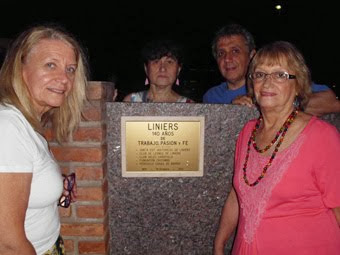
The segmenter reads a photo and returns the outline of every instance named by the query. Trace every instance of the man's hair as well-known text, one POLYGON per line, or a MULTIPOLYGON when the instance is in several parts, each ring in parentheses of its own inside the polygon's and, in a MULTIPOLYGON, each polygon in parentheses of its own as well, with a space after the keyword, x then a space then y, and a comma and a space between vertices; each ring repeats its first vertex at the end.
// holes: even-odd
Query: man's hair
POLYGON ((249 31, 239 24, 233 23, 225 26, 219 29, 215 34, 214 38, 212 42, 212 53, 215 59, 216 59, 217 55, 217 44, 219 40, 220 39, 224 37, 228 37, 236 35, 240 35, 244 37, 245 40, 249 50, 249 53, 256 48, 255 43, 253 36, 249 31))

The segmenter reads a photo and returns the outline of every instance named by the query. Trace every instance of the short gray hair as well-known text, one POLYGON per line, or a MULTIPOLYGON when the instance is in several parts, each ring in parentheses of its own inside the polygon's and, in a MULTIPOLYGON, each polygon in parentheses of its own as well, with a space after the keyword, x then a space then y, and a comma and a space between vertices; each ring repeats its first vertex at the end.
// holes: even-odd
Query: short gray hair
POLYGON ((220 38, 227 37, 235 35, 239 35, 243 36, 245 40, 249 50, 249 54, 256 47, 253 35, 246 29, 242 26, 238 24, 234 23, 225 26, 219 29, 215 34, 214 38, 212 42, 212 53, 215 59, 216 59, 217 53, 217 44, 220 38))

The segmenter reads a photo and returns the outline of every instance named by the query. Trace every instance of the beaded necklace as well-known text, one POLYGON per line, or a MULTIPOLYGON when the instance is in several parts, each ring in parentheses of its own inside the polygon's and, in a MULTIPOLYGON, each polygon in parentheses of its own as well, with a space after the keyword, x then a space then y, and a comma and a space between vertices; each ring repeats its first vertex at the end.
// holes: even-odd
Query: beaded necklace
POLYGON ((273 139, 269 145, 268 145, 263 149, 258 148, 258 147, 256 143, 255 137, 256 131, 260 126, 262 120, 262 116, 260 116, 256 123, 255 129, 253 130, 251 138, 252 138, 252 143, 255 150, 260 153, 264 153, 265 152, 272 147, 272 145, 276 143, 276 142, 283 132, 285 127, 285 125, 284 124, 276 134, 275 138, 273 139))
POLYGON ((256 133, 263 119, 262 115, 260 115, 249 139, 247 146, 248 146, 245 158, 245 162, 243 166, 243 178, 246 184, 251 187, 255 186, 259 183, 261 179, 263 179, 268 169, 275 157, 289 127, 294 120, 298 113, 298 109, 294 109, 294 110, 288 117, 272 141, 270 145, 268 145, 263 149, 262 150, 257 147, 255 140, 256 133), (278 139, 279 139, 278 143, 277 143, 271 156, 268 162, 263 169, 262 173, 260 175, 253 183, 249 183, 246 172, 247 165, 249 157, 250 149, 252 143, 254 147, 257 152, 262 153, 268 150, 278 139))

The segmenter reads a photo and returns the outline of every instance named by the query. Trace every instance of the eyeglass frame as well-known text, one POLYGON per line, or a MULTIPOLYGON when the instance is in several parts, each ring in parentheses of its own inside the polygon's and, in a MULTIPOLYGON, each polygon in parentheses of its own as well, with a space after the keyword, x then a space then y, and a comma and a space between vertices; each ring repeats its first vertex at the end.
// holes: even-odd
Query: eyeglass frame
POLYGON ((273 80, 280 83, 290 79, 296 79, 296 75, 289 74, 288 72, 284 71, 276 71, 278 72, 268 73, 270 74, 263 72, 256 72, 249 74, 249 78, 254 82, 264 82, 267 78, 268 76, 272 77, 273 80), (260 73, 264 75, 260 80, 258 78, 254 78, 253 75, 256 73, 260 73), (281 78, 278 78, 272 75, 275 74, 282 74, 284 75, 284 79, 282 80, 277 80, 281 78))
POLYGON ((62 194, 58 202, 58 206, 65 208, 68 208, 70 205, 72 201, 71 192, 72 194, 76 181, 76 177, 75 173, 72 173, 68 175, 62 174, 63 178, 63 188, 64 190, 68 191, 68 195, 66 195, 62 194), (65 189, 65 181, 67 181, 67 188, 65 189))

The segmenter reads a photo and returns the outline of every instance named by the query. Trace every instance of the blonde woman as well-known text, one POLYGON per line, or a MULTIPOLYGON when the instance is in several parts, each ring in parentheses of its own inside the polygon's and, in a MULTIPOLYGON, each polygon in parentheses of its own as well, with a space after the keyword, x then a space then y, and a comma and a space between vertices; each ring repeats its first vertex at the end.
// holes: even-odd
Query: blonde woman
POLYGON ((47 142, 43 136, 44 124, 50 121, 58 141, 63 142, 76 127, 80 121, 82 108, 85 98, 85 89, 87 81, 87 64, 82 48, 73 36, 59 28, 50 26, 36 26, 25 31, 14 41, 5 58, 0 74, 0 199, 2 203, 0 211, 0 254, 23 254, 27 255, 36 254, 64 254, 63 243, 60 235, 60 223, 57 204, 63 193, 63 205, 66 206, 64 199, 73 195, 71 190, 64 190, 73 186, 63 186, 63 180, 60 170, 49 149, 47 142))

